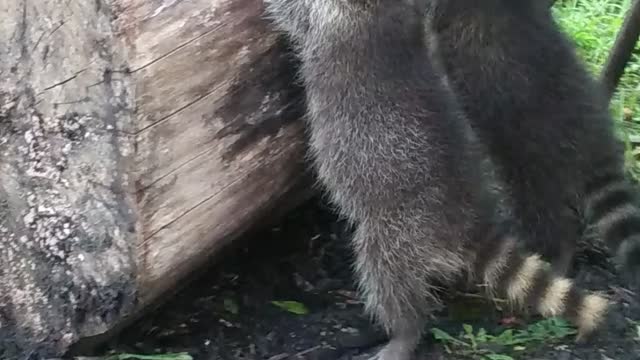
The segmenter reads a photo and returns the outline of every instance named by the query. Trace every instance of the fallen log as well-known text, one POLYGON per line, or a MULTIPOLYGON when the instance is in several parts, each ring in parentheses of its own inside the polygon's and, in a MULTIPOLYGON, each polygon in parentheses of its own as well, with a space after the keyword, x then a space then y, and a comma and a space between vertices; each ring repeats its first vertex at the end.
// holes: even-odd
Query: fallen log
POLYGON ((105 333, 156 301, 211 258, 218 251, 274 209, 284 209, 300 200, 304 175, 300 88, 294 86, 294 70, 283 45, 262 18, 262 3, 258 0, 193 0, 189 1, 113 0, 79 1, 55 0, 16 0, 0 2, 0 266, 0 359, 59 356, 80 339, 105 333))

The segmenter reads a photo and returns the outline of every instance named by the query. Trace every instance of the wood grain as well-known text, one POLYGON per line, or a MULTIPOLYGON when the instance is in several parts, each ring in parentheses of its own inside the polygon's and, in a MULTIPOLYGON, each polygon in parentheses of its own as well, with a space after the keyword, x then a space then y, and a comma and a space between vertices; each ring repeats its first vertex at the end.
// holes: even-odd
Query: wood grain
POLYGON ((0 358, 18 358, 33 350, 44 356, 58 356, 79 339, 105 333, 160 298, 210 259, 216 252, 276 209, 280 212, 304 199, 304 142, 300 117, 303 109, 301 90, 294 82, 295 68, 284 44, 263 19, 260 0, 100 0, 89 2, 15 0, 0 3, 0 151, 0 259, 12 271, 0 271, 0 358))

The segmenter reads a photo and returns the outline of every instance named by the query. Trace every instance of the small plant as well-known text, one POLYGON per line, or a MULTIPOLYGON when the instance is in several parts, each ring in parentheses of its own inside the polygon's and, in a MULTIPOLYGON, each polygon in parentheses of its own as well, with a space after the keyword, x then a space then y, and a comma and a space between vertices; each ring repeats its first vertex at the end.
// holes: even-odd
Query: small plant
POLYGON ((284 310, 297 315, 304 315, 308 313, 309 312, 305 305, 299 302, 293 301, 272 301, 271 303, 276 306, 284 310))
POLYGON ((626 319, 630 326, 630 329, 631 335, 635 341, 640 341, 640 321, 632 320, 634 319, 628 319, 629 318, 626 319))
POLYGON ((576 333, 575 329, 562 319, 556 318, 551 318, 534 323, 521 330, 507 329, 497 335, 491 335, 482 327, 475 333, 472 326, 467 324, 463 325, 463 331, 455 337, 440 329, 435 328, 431 330, 435 339, 443 343, 446 351, 471 359, 486 360, 514 360, 513 354, 544 343, 555 342, 576 333))
POLYGON ((239 307, 237 303, 234 299, 230 298, 225 298, 223 301, 223 305, 225 310, 230 313, 236 316, 239 312, 239 307))

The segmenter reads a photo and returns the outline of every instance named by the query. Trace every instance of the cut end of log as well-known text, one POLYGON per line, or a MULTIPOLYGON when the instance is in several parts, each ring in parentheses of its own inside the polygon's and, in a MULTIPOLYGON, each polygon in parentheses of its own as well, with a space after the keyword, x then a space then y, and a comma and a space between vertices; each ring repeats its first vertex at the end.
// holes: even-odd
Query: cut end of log
POLYGON ((294 206, 304 173, 301 88, 294 86, 295 73, 284 45, 263 20, 261 3, 253 0, 166 2, 120 0, 104 3, 45 0, 37 3, 18 0, 0 3, 0 12, 8 21, 0 23, 0 74, 5 74, 0 90, 0 262, 7 265, 0 269, 0 358, 20 358, 32 354, 48 357, 60 356, 77 340, 110 332, 157 300, 276 207, 294 206))

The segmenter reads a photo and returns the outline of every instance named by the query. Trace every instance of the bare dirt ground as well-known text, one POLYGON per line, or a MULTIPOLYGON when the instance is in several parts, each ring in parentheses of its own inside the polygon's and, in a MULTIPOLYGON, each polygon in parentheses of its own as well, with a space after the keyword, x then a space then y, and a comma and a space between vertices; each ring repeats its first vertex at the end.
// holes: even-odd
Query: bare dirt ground
MULTIPOLYGON (((318 201, 313 201, 288 215, 278 226, 251 234, 241 247, 229 251, 222 262, 206 272, 162 307, 140 320, 99 351, 103 353, 110 351, 144 354, 175 352, 188 352, 195 360, 288 359, 333 360, 368 359, 386 339, 368 321, 354 292, 347 228, 318 201), (274 305, 272 301, 295 301, 306 306, 307 314, 296 314, 274 305)), ((598 250, 590 249, 579 253, 574 276, 580 284, 590 289, 606 291, 616 303, 606 328, 587 344, 576 344, 571 337, 562 339, 560 343, 548 343, 537 346, 527 345, 525 350, 509 354, 515 359, 604 360, 640 360, 640 340, 636 321, 640 320, 639 297, 621 287, 607 257, 598 250)), ((490 332, 501 331, 505 325, 500 320, 506 317, 488 306, 469 306, 469 299, 462 295, 447 301, 447 307, 437 313, 431 325, 456 335, 465 323, 477 329, 483 327, 490 332)), ((459 355, 450 354, 428 334, 417 359, 467 359, 459 355)))

